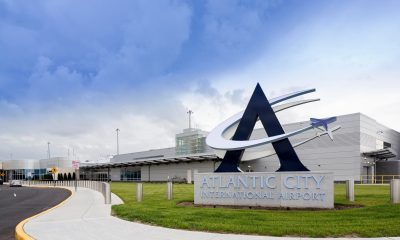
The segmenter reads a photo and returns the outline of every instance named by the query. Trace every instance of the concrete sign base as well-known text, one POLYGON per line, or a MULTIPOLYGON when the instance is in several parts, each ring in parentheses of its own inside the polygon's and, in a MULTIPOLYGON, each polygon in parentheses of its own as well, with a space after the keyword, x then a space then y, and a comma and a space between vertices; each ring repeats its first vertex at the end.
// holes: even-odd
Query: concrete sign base
POLYGON ((278 207, 305 208, 325 208, 329 209, 334 207, 333 181, 333 173, 323 172, 270 172, 222 173, 194 173, 194 204, 205 205, 220 205, 243 206, 278 207))

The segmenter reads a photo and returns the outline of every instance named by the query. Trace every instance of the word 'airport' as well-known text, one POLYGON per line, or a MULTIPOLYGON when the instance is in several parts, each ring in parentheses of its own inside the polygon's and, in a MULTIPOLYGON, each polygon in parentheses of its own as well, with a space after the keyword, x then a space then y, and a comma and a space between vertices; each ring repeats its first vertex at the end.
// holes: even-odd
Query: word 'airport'
POLYGON ((201 198, 205 199, 206 198, 236 199, 259 199, 272 200, 276 199, 281 200, 303 200, 320 201, 324 201, 325 193, 309 192, 302 193, 300 192, 289 192, 279 193, 270 191, 266 192, 258 191, 239 191, 235 192, 221 191, 201 191, 201 198))

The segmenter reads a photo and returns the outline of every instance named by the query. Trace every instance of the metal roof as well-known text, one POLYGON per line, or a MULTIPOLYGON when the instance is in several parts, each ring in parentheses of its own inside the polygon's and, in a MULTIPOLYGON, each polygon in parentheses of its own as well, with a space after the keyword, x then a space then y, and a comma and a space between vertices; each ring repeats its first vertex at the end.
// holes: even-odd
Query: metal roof
POLYGON ((397 157, 396 156, 397 154, 390 148, 383 148, 385 149, 376 150, 362 153, 364 156, 376 158, 380 160, 391 158, 397 157))
POLYGON ((81 166, 82 169, 90 169, 109 168, 124 167, 135 166, 154 165, 165 164, 185 162, 192 162, 199 161, 199 162, 207 160, 216 160, 219 158, 214 154, 209 153, 205 154, 195 154, 169 157, 149 158, 138 159, 134 159, 131 161, 126 162, 106 163, 95 164, 86 166, 81 166))

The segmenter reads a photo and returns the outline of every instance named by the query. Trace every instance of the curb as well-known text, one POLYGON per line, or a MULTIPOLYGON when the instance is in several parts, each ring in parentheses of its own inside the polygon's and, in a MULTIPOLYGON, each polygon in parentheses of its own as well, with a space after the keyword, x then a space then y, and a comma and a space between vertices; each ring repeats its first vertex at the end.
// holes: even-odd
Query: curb
POLYGON ((71 195, 67 198, 55 206, 48 209, 44 211, 25 219, 18 224, 15 229, 15 239, 18 240, 34 240, 34 238, 29 235, 25 232, 23 228, 26 223, 34 218, 51 211, 65 204, 74 194, 74 192, 67 188, 60 187, 46 186, 30 186, 28 187, 47 188, 59 188, 66 189, 71 192, 71 195))

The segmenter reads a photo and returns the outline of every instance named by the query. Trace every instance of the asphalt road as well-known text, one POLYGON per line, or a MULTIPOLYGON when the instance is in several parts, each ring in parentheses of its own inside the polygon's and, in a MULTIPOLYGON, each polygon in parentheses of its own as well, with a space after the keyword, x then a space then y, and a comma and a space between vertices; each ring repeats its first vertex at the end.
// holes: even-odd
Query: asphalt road
POLYGON ((71 195, 70 191, 64 189, 54 188, 40 188, 18 187, 10 187, 7 185, 0 185, 0 239, 3 240, 15 239, 15 228, 18 223, 29 217, 39 213, 56 205, 71 195))

